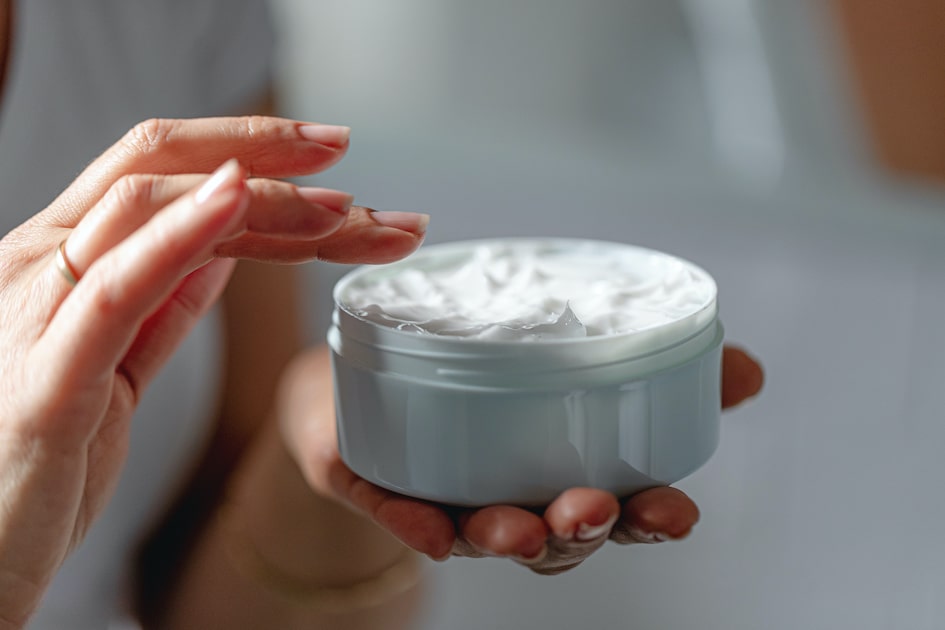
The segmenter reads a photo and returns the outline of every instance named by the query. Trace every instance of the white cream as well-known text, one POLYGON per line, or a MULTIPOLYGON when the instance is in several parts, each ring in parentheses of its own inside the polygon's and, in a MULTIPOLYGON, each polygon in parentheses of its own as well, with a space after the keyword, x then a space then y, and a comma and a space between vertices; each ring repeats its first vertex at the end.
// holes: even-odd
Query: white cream
POLYGON ((389 266, 389 273, 370 275, 371 281, 349 285, 342 296, 343 305, 360 318, 386 326, 422 334, 462 337, 496 341, 535 341, 619 334, 651 329, 693 315, 715 300, 716 287, 708 273, 685 261, 660 252, 614 244, 577 241, 562 247, 562 241, 503 240, 484 243, 461 254, 413 263, 411 259, 389 266))

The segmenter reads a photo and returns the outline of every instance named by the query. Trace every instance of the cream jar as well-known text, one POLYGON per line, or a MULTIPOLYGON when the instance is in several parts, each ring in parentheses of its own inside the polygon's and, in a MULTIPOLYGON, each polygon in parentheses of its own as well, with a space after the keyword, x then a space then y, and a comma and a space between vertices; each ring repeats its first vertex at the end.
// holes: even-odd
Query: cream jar
POLYGON ((334 372, 339 446, 342 459, 359 477, 399 493, 436 502, 472 506, 499 503, 538 505, 548 503, 565 489, 580 486, 598 487, 622 496, 678 481, 706 462, 717 447, 719 434, 722 326, 718 321, 716 282, 703 269, 672 255, 624 244, 576 239, 512 238, 429 245, 402 262, 353 270, 335 285, 333 324, 328 334, 334 372))

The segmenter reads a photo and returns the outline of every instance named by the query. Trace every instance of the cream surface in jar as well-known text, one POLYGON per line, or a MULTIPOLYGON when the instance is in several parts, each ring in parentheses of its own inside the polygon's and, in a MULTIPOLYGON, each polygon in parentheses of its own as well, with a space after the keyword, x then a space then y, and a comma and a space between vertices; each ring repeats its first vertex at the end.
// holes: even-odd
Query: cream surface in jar
POLYGON ((715 297, 714 281, 702 269, 672 256, 650 250, 595 243, 574 243, 572 247, 562 248, 559 241, 512 241, 483 242, 435 267, 407 264, 401 271, 368 284, 351 286, 342 297, 343 304, 365 320, 406 331, 487 340, 511 340, 534 341, 628 333, 644 330, 680 320, 703 309, 715 297))

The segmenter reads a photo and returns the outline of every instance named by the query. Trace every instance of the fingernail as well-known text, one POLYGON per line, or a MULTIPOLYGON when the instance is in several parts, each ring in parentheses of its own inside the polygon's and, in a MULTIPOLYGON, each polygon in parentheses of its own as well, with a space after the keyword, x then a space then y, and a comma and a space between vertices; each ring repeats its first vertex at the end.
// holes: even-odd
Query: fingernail
POLYGON ((545 559, 548 551, 548 546, 543 543, 539 550, 535 553, 531 555, 520 555, 513 557, 516 561, 526 565, 538 563, 545 559))
POLYGON ((300 197, 309 203, 327 208, 340 214, 346 214, 353 202, 353 195, 340 191, 331 189, 311 187, 300 187, 296 189, 300 197))
POLYGON ((594 526, 584 523, 580 523, 575 534, 575 539, 581 542, 586 542, 600 538, 609 534, 618 517, 615 515, 602 524, 594 526))
POLYGON ((237 159, 229 159, 212 174, 212 175, 197 191, 194 198, 198 204, 203 204, 212 196, 224 187, 230 179, 239 175, 240 168, 237 159))
POLYGON ((298 131, 301 136, 307 140, 332 148, 343 148, 347 143, 350 136, 350 127, 345 126, 314 124, 307 124, 299 127, 298 131))
POLYGON ((371 216, 376 223, 383 226, 397 229, 418 235, 425 234, 430 218, 429 214, 395 211, 372 211, 371 216))
POLYGON ((637 528, 629 528, 628 533, 632 538, 638 542, 646 544, 654 544, 668 541, 673 538, 668 534, 663 532, 645 532, 637 528))
POLYGON ((438 563, 442 563, 446 561, 451 558, 452 554, 447 552, 444 556, 435 556, 431 554, 427 554, 427 557, 431 560, 438 563))

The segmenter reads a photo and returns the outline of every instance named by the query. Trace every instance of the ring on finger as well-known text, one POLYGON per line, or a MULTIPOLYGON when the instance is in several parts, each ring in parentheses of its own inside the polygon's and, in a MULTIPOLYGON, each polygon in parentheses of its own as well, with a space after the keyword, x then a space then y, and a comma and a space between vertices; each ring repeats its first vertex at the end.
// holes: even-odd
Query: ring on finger
POLYGON ((56 267, 65 280, 73 287, 79 282, 79 275, 66 256, 65 249, 67 239, 63 239, 59 244, 56 251, 55 260, 56 267))

